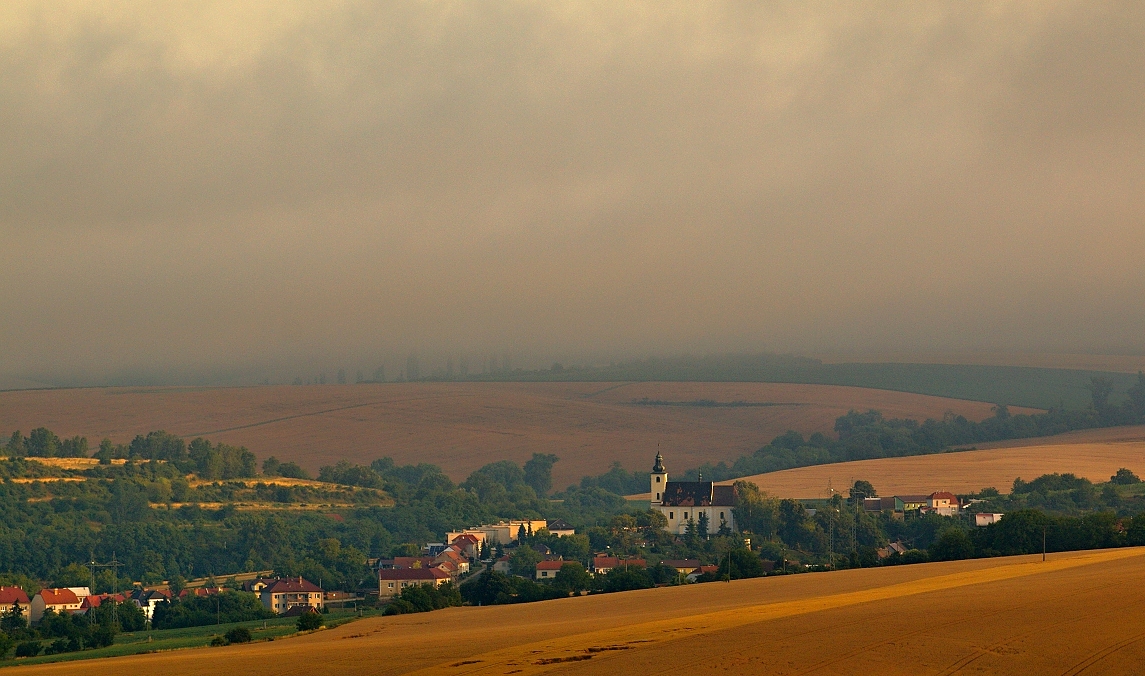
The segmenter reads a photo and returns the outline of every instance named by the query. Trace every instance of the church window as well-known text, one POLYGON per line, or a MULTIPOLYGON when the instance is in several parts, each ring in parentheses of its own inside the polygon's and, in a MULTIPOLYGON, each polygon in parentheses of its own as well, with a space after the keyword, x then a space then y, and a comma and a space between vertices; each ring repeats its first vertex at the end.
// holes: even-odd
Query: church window
POLYGON ((722 521, 725 517, 724 512, 720 512, 719 517, 722 521))
POLYGON ((656 493, 656 500, 660 500, 660 493, 656 493))
POLYGON ((661 477, 659 476, 656 477, 656 482, 659 483, 661 482, 661 477))
POLYGON ((674 519, 675 518, 674 514, 675 513, 670 511, 669 513, 669 517, 670 519, 674 519))

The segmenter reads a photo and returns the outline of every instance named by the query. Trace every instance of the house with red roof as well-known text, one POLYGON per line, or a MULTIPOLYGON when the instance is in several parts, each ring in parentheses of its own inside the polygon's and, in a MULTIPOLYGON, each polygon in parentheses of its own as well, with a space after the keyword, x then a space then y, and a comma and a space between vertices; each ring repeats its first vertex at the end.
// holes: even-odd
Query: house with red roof
POLYGON ((436 588, 452 580, 452 576, 439 568, 416 568, 398 569, 384 569, 378 571, 379 587, 379 599, 384 600, 394 597, 407 587, 418 585, 431 585, 436 588))
POLYGON ((537 580, 550 580, 554 578, 566 561, 559 559, 553 560, 544 560, 537 563, 535 570, 535 576, 537 580))
POLYGON ((30 601, 26 593, 22 588, 15 586, 0 586, 0 613, 9 613, 14 606, 18 606, 22 615, 27 618, 30 608, 30 601))
POLYGON ((129 598, 122 594, 94 594, 86 597, 82 600, 80 607, 75 614, 85 614, 92 609, 100 607, 102 603, 110 601, 117 603, 121 603, 129 598))
POLYGON ((72 588, 52 588, 50 589, 43 589, 32 598, 30 604, 30 622, 34 624, 39 623, 46 611, 51 610, 57 613, 70 613, 78 611, 81 607, 83 600, 72 588))
POLYGON ((321 588, 299 576, 297 577, 275 579, 260 591, 260 599, 266 608, 279 614, 283 614, 292 608, 300 606, 308 607, 318 611, 322 610, 324 593, 321 588))

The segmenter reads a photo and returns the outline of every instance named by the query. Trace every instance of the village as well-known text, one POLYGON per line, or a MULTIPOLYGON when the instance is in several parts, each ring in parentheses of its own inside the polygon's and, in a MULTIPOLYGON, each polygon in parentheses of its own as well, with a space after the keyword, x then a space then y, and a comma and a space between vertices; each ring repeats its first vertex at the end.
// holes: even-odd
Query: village
MULTIPOLYGON (((458 587, 484 569, 544 583, 556 581, 562 570, 599 579, 617 571, 647 570, 653 566, 668 574, 667 582, 661 574, 658 584, 684 584, 709 579, 720 570, 718 557, 675 559, 597 551, 569 558, 542 542, 559 544, 577 537, 576 529, 562 519, 511 519, 446 533, 444 541, 424 543, 416 554, 367 560, 378 585, 349 590, 324 590, 319 582, 296 576, 272 576, 273 571, 240 572, 219 583, 215 577, 192 581, 177 589, 168 584, 146 586, 138 584, 129 592, 95 594, 89 586, 42 588, 31 596, 18 586, 0 587, 0 606, 6 614, 18 613, 36 626, 48 614, 84 615, 110 601, 135 604, 150 622, 160 604, 216 595, 226 591, 253 595, 266 611, 282 617, 297 617, 307 613, 321 613, 329 606, 382 606, 410 588, 425 585, 436 589, 448 584, 458 587)), ((736 487, 709 481, 670 481, 659 452, 650 475, 650 512, 661 515, 661 527, 672 538, 709 537, 708 524, 718 524, 717 534, 736 540, 735 546, 753 551, 751 539, 739 536, 735 513, 737 500, 736 487)), ((937 492, 876 497, 857 496, 865 513, 884 513, 895 520, 932 515, 950 518, 973 518, 973 526, 984 527, 1003 519, 1000 513, 967 513, 966 508, 979 500, 963 501, 952 492, 937 492)), ((799 570, 788 568, 786 557, 778 562, 758 553, 758 574, 775 574, 777 562, 786 573, 799 570)), ((879 560, 905 553, 909 548, 898 540, 877 548, 879 560)), ((807 507, 807 513, 814 517, 817 507, 807 507)), ((817 567, 803 563, 805 570, 817 567)), ((582 535, 578 545, 588 542, 582 535)))

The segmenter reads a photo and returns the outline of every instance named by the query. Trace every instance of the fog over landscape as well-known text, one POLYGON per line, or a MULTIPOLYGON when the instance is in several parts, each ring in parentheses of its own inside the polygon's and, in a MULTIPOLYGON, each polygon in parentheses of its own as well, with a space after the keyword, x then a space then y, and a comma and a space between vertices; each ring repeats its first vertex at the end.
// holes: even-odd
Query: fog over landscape
POLYGON ((358 367, 418 354, 511 355, 524 366, 666 354, 735 352, 936 351, 1145 353, 1145 49, 1145 7, 1136 2, 936 3, 366 3, 4 3, 0 8, 0 374, 13 382, 88 383, 131 380, 132 374, 243 373, 250 377, 358 367))

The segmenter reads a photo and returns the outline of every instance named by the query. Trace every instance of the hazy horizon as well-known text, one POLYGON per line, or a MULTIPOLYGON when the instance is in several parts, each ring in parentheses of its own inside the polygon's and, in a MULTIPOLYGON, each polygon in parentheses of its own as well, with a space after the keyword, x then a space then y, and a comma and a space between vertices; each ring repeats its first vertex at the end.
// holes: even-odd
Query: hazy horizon
POLYGON ((409 353, 431 360, 509 358, 525 367, 692 353, 997 353, 1145 354, 1145 54, 1145 6, 1128 2, 838 4, 637 3, 493 4, 328 2, 167 5, 11 2, 0 11, 0 379, 95 383, 166 374, 238 374, 240 380, 301 376, 385 365, 390 379, 409 353))

